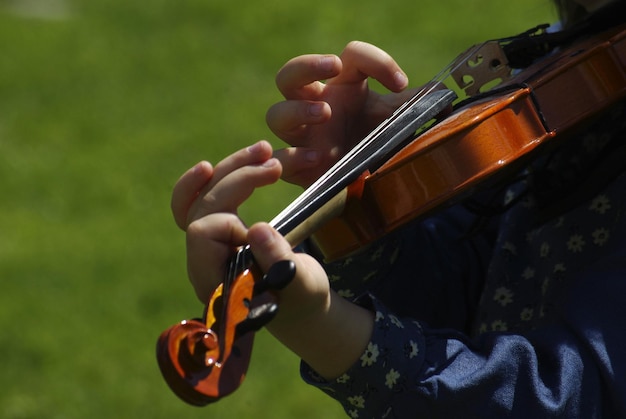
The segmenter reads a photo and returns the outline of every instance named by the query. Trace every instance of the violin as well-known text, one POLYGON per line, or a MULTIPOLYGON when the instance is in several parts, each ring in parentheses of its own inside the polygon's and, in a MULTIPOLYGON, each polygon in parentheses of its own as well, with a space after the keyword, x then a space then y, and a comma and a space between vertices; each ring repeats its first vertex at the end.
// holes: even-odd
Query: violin
MULTIPOLYGON (((626 25, 618 25, 580 41, 576 40, 564 46, 545 48, 551 38, 541 27, 518 37, 487 42, 471 48, 455 60, 444 73, 456 82, 458 93, 450 89, 427 90, 417 93, 270 222, 295 247, 308 237, 328 260, 344 257, 363 248, 400 227, 462 200, 481 188, 519 169, 538 153, 565 141, 571 133, 626 96, 626 25), (508 51, 521 43, 549 50, 549 55, 518 70, 508 51)), ((255 264, 249 247, 243 246, 231 258, 227 275, 210 297, 202 319, 185 320, 164 331, 157 340, 157 360, 163 376, 173 392, 189 404, 200 406, 214 402, 236 390, 244 379, 249 364, 255 332, 272 320, 279 307, 279 291, 295 276, 295 265, 290 261, 278 262, 264 276, 255 264)))

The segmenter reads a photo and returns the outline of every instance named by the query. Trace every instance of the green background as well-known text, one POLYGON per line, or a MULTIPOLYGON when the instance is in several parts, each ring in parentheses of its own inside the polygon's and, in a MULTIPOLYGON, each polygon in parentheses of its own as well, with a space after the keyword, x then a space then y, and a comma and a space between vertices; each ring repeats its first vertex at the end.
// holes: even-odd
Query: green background
MULTIPOLYGON (((203 408, 188 407, 168 390, 158 371, 154 354, 155 340, 162 330, 182 319, 199 316, 202 310, 185 277, 184 236, 174 225, 169 212, 170 190, 180 174, 202 158, 215 162, 235 150, 263 137, 279 145, 264 124, 265 109, 280 98, 273 84, 277 69, 292 56, 312 52, 337 53, 353 38, 371 42, 389 51, 409 74, 413 87, 425 82, 470 45, 483 40, 516 34, 538 23, 554 20, 549 0, 347 1, 242 0, 237 2, 213 0, 0 0, 0 413, 0 418, 344 418, 340 405, 299 381, 298 359, 276 344, 266 332, 259 333, 248 377, 238 392, 214 405, 203 408)), ((257 192, 241 212, 246 221, 267 220, 280 211, 298 191, 282 183, 257 192)))

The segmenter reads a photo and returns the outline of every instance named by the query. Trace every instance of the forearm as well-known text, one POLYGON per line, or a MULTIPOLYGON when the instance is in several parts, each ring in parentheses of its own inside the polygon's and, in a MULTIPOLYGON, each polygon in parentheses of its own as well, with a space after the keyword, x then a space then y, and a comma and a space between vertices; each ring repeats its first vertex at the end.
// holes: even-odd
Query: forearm
POLYGON ((278 317, 268 325, 268 329, 274 336, 324 378, 330 380, 340 376, 354 364, 364 352, 371 337, 374 323, 374 313, 362 307, 348 301, 331 291, 325 309, 302 320, 293 321, 288 317, 288 313, 279 313, 278 317))

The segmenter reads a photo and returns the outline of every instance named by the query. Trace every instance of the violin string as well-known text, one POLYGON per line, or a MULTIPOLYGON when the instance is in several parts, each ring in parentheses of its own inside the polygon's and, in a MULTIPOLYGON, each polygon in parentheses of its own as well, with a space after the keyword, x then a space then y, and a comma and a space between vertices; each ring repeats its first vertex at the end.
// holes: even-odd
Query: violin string
MULTIPOLYGON (((383 135, 389 127, 393 125, 402 114, 402 112, 414 105, 426 96, 438 88, 439 84, 466 62, 469 57, 479 51, 486 42, 474 46, 454 60, 444 68, 410 98, 394 111, 392 115, 380 124, 311 185, 269 223, 283 235, 289 234, 290 230, 283 227, 287 220, 293 218, 294 214, 302 213, 313 199, 329 189, 333 185, 337 184, 338 178, 343 177, 350 168, 355 166, 355 161, 362 159, 364 154, 379 147, 382 139, 386 140, 383 135)), ((305 214, 306 218, 313 214, 305 214)))
MULTIPOLYGON (((439 83, 448 78, 451 73, 455 71, 465 63, 468 57, 472 55, 483 47, 489 41, 475 45, 451 62, 438 73, 428 82, 423 85, 410 99, 405 102, 396 110, 392 116, 377 127, 345 155, 347 157, 343 163, 347 164, 352 161, 352 156, 358 154, 362 148, 367 146, 371 141, 375 141, 377 134, 396 121, 394 117, 400 114, 401 112, 414 104, 423 97, 431 93, 437 88, 439 83)), ((326 177, 332 177, 335 170, 340 170, 341 162, 332 167, 323 175, 317 180, 322 180, 326 177)))
MULTIPOLYGON (((337 179, 338 175, 344 172, 346 167, 352 167, 356 158, 361 158, 364 151, 377 146, 380 135, 386 128, 395 122, 396 118, 401 112, 414 104, 422 98, 435 90, 440 82, 444 80, 449 74, 463 64, 468 57, 481 48, 482 44, 475 46, 443 69, 428 83, 421 89, 414 94, 411 98, 398 108, 390 118, 386 120, 361 141, 325 173, 311 185, 294 201, 269 223, 280 230, 284 220, 292 216, 294 212, 298 212, 310 202, 312 198, 319 195, 321 191, 327 190, 329 186, 335 184, 337 179)), ((286 234, 290 231, 281 231, 282 234, 286 234)))
MULTIPOLYGON (((319 196, 322 191, 326 191, 349 173, 350 168, 354 167, 354 162, 363 159, 363 154, 368 153, 373 150, 380 148, 380 142, 387 139, 384 135, 388 128, 401 118, 402 112, 414 105, 437 88, 439 82, 443 81, 449 74, 461 65, 469 55, 476 51, 478 47, 474 47, 461 61, 456 60, 441 71, 428 83, 421 88, 407 101, 400 106, 393 114, 370 133, 317 180, 270 222, 271 225, 278 229, 281 234, 286 235, 291 231, 281 227, 285 225, 285 220, 291 219, 294 214, 302 213, 315 196, 319 196), (455 62, 455 67, 451 69, 455 62)), ((222 284, 222 301, 219 331, 224 332, 231 292, 234 281, 243 270, 248 262, 250 255, 250 249, 248 245, 238 249, 228 262, 228 268, 222 284)), ((220 339, 220 346, 225 345, 224 340, 220 339)), ((220 354, 223 354, 223 347, 220 347, 220 354)), ((305 214, 306 219, 312 214, 305 214)))

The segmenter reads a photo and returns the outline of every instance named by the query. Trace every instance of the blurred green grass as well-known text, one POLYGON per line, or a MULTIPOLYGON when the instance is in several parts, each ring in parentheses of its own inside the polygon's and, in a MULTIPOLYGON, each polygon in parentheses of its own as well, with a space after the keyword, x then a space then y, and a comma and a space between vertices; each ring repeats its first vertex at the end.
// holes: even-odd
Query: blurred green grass
MULTIPOLYGON (((299 380, 298 359, 279 346, 264 332, 259 333, 249 375, 239 392, 214 405, 200 409, 187 406, 172 395, 161 378, 154 357, 155 340, 162 330, 181 319, 198 316, 202 309, 185 280, 184 237, 174 226, 168 210, 170 190, 180 174, 200 159, 216 161, 240 147, 264 137, 279 146, 263 122, 267 107, 280 99, 272 82, 277 69, 291 56, 314 52, 339 52, 350 39, 369 41, 389 51, 409 74, 414 86, 427 80, 469 45, 487 39, 515 34, 554 17, 547 0, 359 1, 305 3, 288 0, 221 2, 214 0, 100 0, 0 0, 0 277, 3 285, 0 295, 0 418, 162 418, 181 417, 246 418, 344 418, 338 405, 299 380)), ((271 218, 296 195, 296 189, 280 183, 254 195, 241 214, 249 222, 271 218)))

